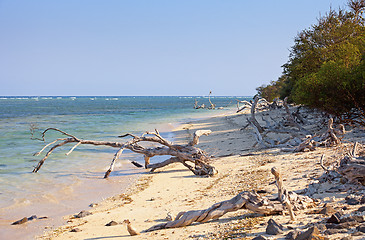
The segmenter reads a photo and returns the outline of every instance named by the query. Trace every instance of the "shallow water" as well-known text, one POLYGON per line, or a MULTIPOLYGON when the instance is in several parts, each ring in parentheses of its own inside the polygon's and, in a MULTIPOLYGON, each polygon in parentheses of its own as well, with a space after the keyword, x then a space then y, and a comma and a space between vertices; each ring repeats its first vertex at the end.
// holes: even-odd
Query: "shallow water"
MULTIPOLYGON (((20 97, 1 97, 0 102, 0 229, 0 239, 16 238, 25 239, 40 233, 47 226, 56 226, 63 223, 61 216, 85 209, 90 203, 102 200, 102 198, 122 193, 127 187, 135 181, 136 177, 144 172, 130 164, 130 160, 143 161, 141 157, 127 152, 122 155, 109 179, 102 179, 116 150, 109 147, 79 146, 69 156, 65 155, 74 145, 67 145, 55 150, 36 175, 30 171, 44 155, 48 149, 40 156, 32 156, 46 144, 31 138, 39 138, 41 131, 49 127, 58 128, 83 139, 121 141, 117 136, 127 132, 138 134, 158 128, 166 138, 173 138, 170 132, 180 122, 185 122, 191 119, 219 113, 219 111, 197 110, 193 109, 194 98, 190 97, 20 97), (39 217, 47 215, 48 219, 30 222, 20 226, 10 226, 10 222, 36 214, 39 217), (32 137, 30 129, 35 129, 32 137)), ((221 97, 211 99, 218 106, 234 106, 236 97, 221 97)), ((51 132, 46 135, 46 142, 63 136, 59 133, 51 132)), ((199 103, 209 104, 208 99, 199 97, 199 103)))

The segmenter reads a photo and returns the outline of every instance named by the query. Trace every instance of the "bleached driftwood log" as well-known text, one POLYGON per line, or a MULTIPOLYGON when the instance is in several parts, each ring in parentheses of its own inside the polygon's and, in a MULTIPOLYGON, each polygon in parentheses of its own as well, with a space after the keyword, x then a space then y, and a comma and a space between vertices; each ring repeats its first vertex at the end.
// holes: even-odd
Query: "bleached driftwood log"
POLYGON ((232 199, 214 204, 210 208, 203 210, 196 210, 184 212, 180 212, 176 217, 175 220, 153 226, 145 231, 147 232, 161 229, 170 228, 175 228, 182 227, 190 225, 194 222, 202 222, 202 223, 219 218, 228 212, 236 211, 240 209, 248 209, 253 211, 259 213, 270 215, 282 213, 283 209, 281 204, 275 204, 271 202, 267 198, 259 196, 256 192, 245 191, 240 193, 232 199))
POLYGON ((162 229, 183 227, 190 225, 195 222, 199 222, 203 223, 220 218, 226 213, 243 209, 247 209, 257 213, 268 215, 280 214, 284 211, 283 204, 288 208, 292 220, 294 220, 294 215, 293 210, 297 210, 306 208, 308 204, 312 203, 314 201, 308 197, 296 195, 295 193, 286 191, 282 183, 282 179, 281 175, 277 169, 273 167, 272 173, 275 177, 279 192, 279 202, 269 200, 268 198, 261 196, 254 191, 245 191, 240 193, 231 199, 214 204, 210 208, 203 210, 196 210, 184 212, 180 212, 173 221, 168 222, 155 225, 142 232, 148 232, 162 229))
MULTIPOLYGON (((196 175, 203 175, 212 176, 216 174, 217 170, 212 166, 208 164, 210 157, 206 152, 194 146, 199 143, 199 137, 203 135, 208 135, 212 132, 209 130, 199 130, 195 132, 193 140, 185 145, 179 145, 168 141, 161 136, 157 130, 154 132, 147 132, 140 137, 129 133, 118 137, 132 137, 132 139, 124 143, 120 142, 86 140, 80 139, 59 129, 53 128, 47 128, 42 134, 42 140, 45 140, 45 135, 48 131, 53 130, 69 137, 67 138, 59 138, 46 145, 46 146, 34 155, 38 155, 44 151, 47 147, 52 146, 43 159, 39 161, 33 172, 38 172, 46 160, 56 148, 57 148, 70 143, 76 143, 66 155, 70 154, 77 146, 85 144, 99 146, 103 145, 119 149, 118 150, 113 157, 111 164, 104 177, 107 178, 113 170, 114 167, 117 160, 125 149, 144 155, 145 163, 145 168, 153 171, 158 168, 160 168, 175 162, 179 162, 181 163, 196 175), (150 158, 159 155, 173 156, 171 158, 159 163, 150 164, 150 158), (139 144, 142 142, 150 142, 159 144, 163 146, 151 148, 146 148, 139 144)), ((133 161, 132 163, 138 167, 142 167, 141 165, 133 161)))

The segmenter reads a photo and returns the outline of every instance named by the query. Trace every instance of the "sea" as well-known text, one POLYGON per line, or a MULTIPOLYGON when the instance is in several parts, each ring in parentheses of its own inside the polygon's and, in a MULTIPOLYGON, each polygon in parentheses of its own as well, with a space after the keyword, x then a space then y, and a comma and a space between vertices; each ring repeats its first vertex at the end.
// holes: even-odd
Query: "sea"
MULTIPOLYGON (((44 142, 41 135, 42 131, 48 128, 57 128, 81 139, 115 141, 126 141, 117 137, 126 133, 140 135, 146 131, 159 130, 162 136, 172 141, 174 137, 171 131, 180 124, 194 120, 234 111, 236 104, 236 99, 246 100, 251 98, 234 96, 220 97, 211 97, 211 101, 218 107, 224 108, 215 110, 201 109, 194 109, 194 103, 210 105, 207 97, 172 96, 61 96, 38 96, 10 97, 0 97, 0 239, 31 239, 40 234, 45 230, 49 230, 65 223, 62 216, 69 215, 88 208, 89 204, 97 202, 109 197, 122 193, 135 182, 138 177, 148 172, 129 163, 134 160, 143 164, 142 157, 127 151, 118 160, 114 170, 108 179, 103 178, 117 149, 103 146, 80 145, 71 154, 65 155, 74 145, 66 145, 58 148, 51 154, 37 173, 32 173, 33 169, 51 147, 46 148, 40 156, 32 156, 47 144, 58 138, 65 138, 63 134, 53 131, 47 132, 44 142), (20 225, 11 225, 15 220, 36 215, 39 219, 20 225)), ((154 161, 164 160, 160 158, 154 161)))

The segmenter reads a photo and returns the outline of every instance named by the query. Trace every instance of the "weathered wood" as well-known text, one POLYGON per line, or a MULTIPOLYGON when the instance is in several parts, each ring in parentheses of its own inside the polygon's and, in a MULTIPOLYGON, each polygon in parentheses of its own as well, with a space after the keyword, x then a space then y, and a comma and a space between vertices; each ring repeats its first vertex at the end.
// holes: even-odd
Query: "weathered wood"
POLYGON ((259 97, 257 96, 255 96, 254 100, 251 107, 251 113, 250 120, 252 124, 254 124, 257 129, 261 134, 262 132, 263 134, 264 130, 257 121, 255 117, 255 109, 259 100, 259 97))
POLYGON ((220 202, 213 205, 209 208, 204 210, 196 210, 184 212, 180 212, 175 219, 175 220, 153 226, 144 232, 148 232, 168 228, 173 228, 182 227, 190 225, 194 222, 202 222, 202 223, 219 218, 228 212, 236 211, 240 209, 248 209, 260 213, 269 215, 278 214, 283 211, 282 206, 271 202, 267 198, 259 196, 256 192, 244 191, 239 194, 233 198, 229 200, 220 202))
POLYGON ((216 105, 215 107, 215 104, 212 103, 210 97, 210 96, 212 93, 212 91, 210 91, 208 96, 209 104, 210 102, 210 107, 207 109, 215 109, 216 105))
POLYGON ((360 144, 356 142, 353 147, 352 151, 347 155, 340 161, 340 165, 337 169, 337 171, 351 182, 357 182, 365 186, 365 157, 363 156, 358 156, 357 149, 359 148, 360 144))
POLYGON ((252 107, 252 103, 249 102, 245 100, 240 101, 242 100, 237 100, 237 109, 236 113, 238 113, 242 111, 247 108, 251 108, 252 107), (240 107, 239 103, 243 103, 244 105, 241 107, 240 107))
MULTIPOLYGON (((46 160, 56 148, 57 148, 70 143, 76 143, 67 154, 71 153, 77 146, 85 144, 99 146, 101 145, 113 147, 118 149, 113 158, 109 168, 103 177, 107 178, 113 170, 116 162, 125 149, 128 149, 136 153, 144 155, 145 163, 145 168, 152 168, 152 172, 156 169, 175 162, 180 162, 196 175, 205 175, 212 176, 217 173, 217 170, 212 166, 208 164, 210 157, 207 153, 194 146, 199 143, 199 138, 203 135, 208 135, 212 132, 209 130, 199 130, 195 132, 193 140, 186 145, 178 145, 168 141, 161 136, 157 130, 153 132, 147 132, 140 137, 132 134, 126 134, 118 137, 132 137, 132 139, 124 143, 118 142, 87 140, 80 139, 56 128, 47 128, 42 134, 43 141, 46 133, 51 130, 56 131, 68 136, 70 137, 57 139, 44 147, 40 152, 36 153, 37 156, 48 147, 54 144, 42 160, 39 161, 33 172, 38 172, 46 160), (157 164, 150 164, 150 158, 159 155, 173 156, 172 158, 161 163, 157 164), (151 142, 160 144, 161 146, 153 148, 146 148, 139 144, 141 142, 151 142), (188 164, 189 161, 192 165, 188 164)), ((131 162, 135 165, 138 166, 135 162, 131 162)))
POLYGON ((199 138, 203 135, 207 136, 211 134, 212 131, 210 130, 198 130, 194 133, 192 141, 188 144, 191 146, 194 146, 199 144, 199 138))
POLYGON ((311 133, 296 122, 292 114, 289 109, 287 102, 287 97, 286 97, 283 102, 283 105, 285 110, 287 114, 287 119, 291 125, 297 128, 301 131, 308 135, 311 135, 311 133))
POLYGON ((284 211, 283 204, 288 208, 290 214, 291 220, 295 220, 294 210, 305 209, 309 204, 313 203, 313 200, 305 196, 300 196, 292 192, 288 192, 284 187, 282 178, 278 169, 272 168, 271 172, 275 177, 279 194, 279 202, 273 201, 263 196, 261 196, 254 191, 245 191, 240 193, 231 199, 214 204, 210 207, 204 210, 196 210, 179 212, 174 220, 168 222, 155 225, 141 232, 148 232, 162 229, 184 227, 196 222, 204 223, 213 220, 218 219, 229 212, 236 211, 242 209, 247 209, 257 213, 268 215, 280 214, 284 211))
POLYGON ((278 189, 278 198, 280 202, 286 206, 289 212, 291 220, 294 221, 295 221, 295 216, 293 210, 293 208, 290 202, 287 190, 284 188, 283 184, 283 180, 281 175, 279 171, 276 167, 271 168, 271 172, 274 176, 275 178, 275 182, 278 189))

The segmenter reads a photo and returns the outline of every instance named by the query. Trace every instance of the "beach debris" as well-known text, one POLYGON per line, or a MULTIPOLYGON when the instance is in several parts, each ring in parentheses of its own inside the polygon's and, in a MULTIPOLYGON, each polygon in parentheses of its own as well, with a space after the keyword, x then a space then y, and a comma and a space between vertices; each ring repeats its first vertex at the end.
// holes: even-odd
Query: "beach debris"
POLYGON ((266 228, 266 233, 270 235, 277 235, 283 233, 283 226, 279 223, 275 222, 273 219, 269 219, 268 224, 266 228))
POLYGON ((336 211, 333 207, 327 204, 325 204, 325 205, 319 213, 321 214, 328 215, 334 214, 336 211))
MULTIPOLYGON (((358 153, 360 148, 362 149, 364 148, 360 143, 356 142, 353 144, 352 151, 347 152, 343 158, 337 161, 333 162, 331 166, 327 167, 323 165, 324 153, 320 160, 320 165, 326 172, 318 179, 320 183, 314 183, 310 184, 308 189, 311 193, 315 193, 321 183, 328 181, 334 181, 342 183, 340 186, 337 186, 329 190, 338 191, 346 191, 346 185, 353 184, 360 186, 365 186, 365 160, 364 151, 361 151, 362 157, 358 153)), ((347 204, 352 205, 362 204, 365 203, 365 196, 350 195, 345 198, 347 204)))
MULTIPOLYGON (((198 100, 196 98, 194 101, 194 109, 204 109, 206 108, 205 104, 201 104, 201 105, 198 104, 198 100)), ((210 104, 209 108, 208 106, 207 109, 212 110, 216 108, 216 105, 212 103, 212 102, 210 97, 212 93, 212 91, 210 91, 208 96, 208 100, 210 104)), ((219 107, 218 109, 224 109, 223 107, 219 107)))
POLYGON ((280 202, 284 205, 285 205, 289 212, 291 220, 294 221, 295 221, 295 216, 294 214, 292 205, 289 198, 289 194, 287 190, 284 188, 283 183, 282 177, 279 171, 276 167, 271 168, 271 172, 274 176, 275 178, 275 182, 278 189, 278 198, 280 202))
POLYGON ((78 228, 73 228, 73 229, 69 231, 71 232, 81 232, 82 230, 78 228))
POLYGON ((39 218, 35 215, 33 215, 29 217, 25 217, 12 223, 11 225, 18 225, 26 223, 26 222, 38 219, 40 220, 41 219, 45 219, 49 218, 45 216, 43 217, 39 217, 39 218))
POLYGON ((82 210, 82 211, 78 213, 78 214, 73 217, 77 218, 81 218, 85 217, 89 215, 91 215, 93 214, 88 211, 82 210))
MULTIPOLYGON (((254 147, 258 146, 264 148, 281 148, 282 151, 287 152, 303 152, 312 151, 321 146, 333 146, 341 144, 341 141, 344 135, 345 131, 344 125, 340 124, 339 123, 335 128, 333 118, 328 119, 326 131, 322 134, 313 134, 301 125, 310 124, 308 120, 301 116, 299 111, 303 106, 298 106, 296 110, 292 113, 287 102, 287 97, 282 103, 283 108, 285 111, 285 116, 282 120, 278 121, 272 118, 273 123, 266 119, 262 115, 262 121, 266 123, 266 126, 260 125, 255 116, 256 110, 277 109, 277 108, 268 107, 272 105, 265 100, 255 96, 252 102, 244 101, 238 101, 237 104, 238 108, 237 112, 239 112, 246 108, 251 108, 251 116, 246 120, 248 124, 244 126, 241 130, 245 129, 249 126, 251 126, 256 142, 253 146, 254 147), (282 135, 286 135, 284 139, 278 138, 277 134, 282 135), (244 107, 239 107, 239 103, 244 103, 244 107), (271 132, 275 134, 275 137, 270 137, 271 132), (266 107, 256 107, 260 104, 266 107)), ((318 125, 322 121, 318 121, 314 124, 318 125)))
POLYGON ((342 215, 340 212, 336 212, 336 213, 332 215, 328 220, 327 218, 327 223, 336 223, 336 224, 340 223, 340 219, 342 215))
POLYGON ((285 239, 291 240, 295 240, 296 238, 301 232, 297 230, 293 230, 295 231, 290 231, 285 237, 285 239))
POLYGON ((88 206, 90 207, 93 208, 99 205, 98 204, 98 203, 92 203, 88 206))
POLYGON ((25 217, 21 219, 12 223, 11 225, 17 225, 22 224, 26 222, 28 222, 28 218, 26 217, 25 217))
MULTIPOLYGON (((365 186, 365 156, 359 156, 358 152, 360 148, 364 148, 363 147, 360 143, 356 142, 355 141, 352 151, 346 155, 343 159, 340 160, 340 165, 337 169, 338 172, 351 182, 354 183, 359 183, 365 186)), ((364 154, 363 150, 360 155, 364 154)), ((364 201, 365 203, 365 199, 364 197, 364 201)))
POLYGON ((312 226, 314 227, 311 227, 306 231, 299 234, 298 235, 295 239, 296 240, 308 240, 312 239, 325 240, 329 240, 329 238, 325 237, 320 235, 320 232, 316 226, 312 226))
POLYGON ((251 240, 268 240, 268 238, 262 235, 260 235, 256 237, 251 240))
MULTIPOLYGON (((128 133, 120 136, 121 138, 128 137, 133 138, 125 143, 117 142, 86 140, 80 139, 74 136, 56 128, 48 128, 42 132, 42 140, 45 141, 45 134, 49 131, 55 131, 67 136, 67 138, 59 138, 46 145, 38 152, 33 155, 40 155, 47 147, 52 146, 43 159, 39 161, 37 165, 33 170, 34 173, 39 171, 45 161, 55 149, 64 145, 71 143, 76 143, 67 154, 68 155, 78 146, 84 144, 99 146, 101 145, 113 147, 118 149, 113 158, 109 168, 103 178, 107 178, 113 170, 117 160, 125 149, 144 155, 145 165, 145 169, 151 169, 152 172, 159 168, 161 168, 173 163, 181 163, 196 175, 201 176, 213 176, 218 173, 214 166, 209 164, 211 158, 208 153, 196 147, 199 142, 199 138, 204 135, 206 136, 210 134, 211 130, 198 130, 194 133, 193 138, 190 142, 185 145, 181 145, 175 144, 163 138, 157 129, 153 132, 147 132, 140 136, 128 133), (150 158, 163 155, 168 156, 173 156, 168 159, 161 162, 150 164, 150 158), (151 147, 145 147, 139 144, 143 142, 155 143, 163 146, 151 147)), ((132 161, 135 166, 142 167, 139 163, 132 161)))
POLYGON ((118 222, 111 220, 113 221, 111 221, 104 226, 114 226, 120 224, 118 222))
POLYGON ((360 232, 365 233, 365 223, 362 224, 357 227, 356 226, 356 230, 360 232))
POLYGON ((129 219, 127 219, 123 221, 123 223, 127 224, 127 230, 131 236, 139 235, 140 234, 135 228, 131 226, 131 221, 130 223, 129 219))
MULTIPOLYGON (((231 199, 214 204, 210 208, 203 210, 194 210, 185 212, 185 211, 179 213, 174 220, 156 225, 144 231, 147 232, 168 228, 174 228, 187 226, 195 222, 202 222, 202 223, 217 219, 219 218, 228 212, 236 211, 240 209, 247 209, 260 214, 270 215, 281 214, 284 210, 284 206, 288 206, 287 201, 290 202, 290 207, 291 205, 293 210, 305 209, 313 200, 306 196, 301 196, 291 192, 289 192, 284 189, 282 184, 278 183, 278 189, 281 194, 282 201, 269 200, 268 198, 260 195, 254 191, 245 191, 240 193, 231 199)), ((275 177, 282 178, 279 172, 275 167, 271 172, 276 174, 275 177)), ((279 178, 277 182, 281 182, 279 178)), ((290 217, 294 217, 293 213, 290 217)))
POLYGON ((172 221, 173 219, 172 214, 169 212, 168 212, 166 217, 165 220, 168 221, 172 221))

